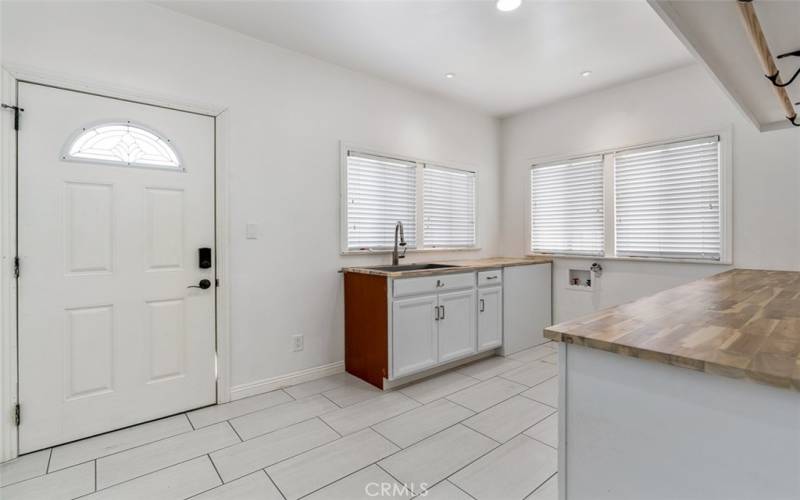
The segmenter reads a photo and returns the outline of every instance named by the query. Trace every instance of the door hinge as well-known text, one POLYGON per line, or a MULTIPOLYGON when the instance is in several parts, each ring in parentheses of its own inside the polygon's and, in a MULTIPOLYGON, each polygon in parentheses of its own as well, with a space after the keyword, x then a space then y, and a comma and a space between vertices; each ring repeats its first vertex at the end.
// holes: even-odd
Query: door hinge
POLYGON ((9 105, 4 103, 0 104, 0 108, 5 109, 12 110, 14 113, 14 130, 19 130, 20 114, 21 112, 25 112, 23 108, 13 105, 9 105))
POLYGON ((20 260, 18 256, 17 255, 14 259, 14 274, 15 278, 19 278, 20 274, 20 260))
POLYGON ((15 426, 19 426, 21 421, 21 409, 20 404, 16 404, 14 410, 14 418, 15 426))

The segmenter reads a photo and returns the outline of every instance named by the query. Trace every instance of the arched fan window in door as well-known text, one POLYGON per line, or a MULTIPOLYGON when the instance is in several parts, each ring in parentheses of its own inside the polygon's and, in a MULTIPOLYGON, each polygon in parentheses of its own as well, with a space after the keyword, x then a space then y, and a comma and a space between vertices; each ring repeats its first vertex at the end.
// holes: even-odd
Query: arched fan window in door
POLYGON ((127 122, 118 122, 114 123, 105 123, 83 128, 73 135, 73 139, 67 144, 61 158, 68 161, 77 161, 176 170, 183 170, 178 155, 169 140, 142 126, 127 122))

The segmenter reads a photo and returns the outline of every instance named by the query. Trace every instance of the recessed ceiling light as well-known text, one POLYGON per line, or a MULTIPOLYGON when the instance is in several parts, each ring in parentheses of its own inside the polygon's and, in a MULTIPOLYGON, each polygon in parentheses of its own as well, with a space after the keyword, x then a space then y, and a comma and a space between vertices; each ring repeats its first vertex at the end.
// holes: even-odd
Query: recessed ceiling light
POLYGON ((582 71, 580 74, 580 76, 585 77, 589 77, 592 73, 592 71, 585 70, 587 71, 582 71))
POLYGON ((445 76, 445 78, 449 79, 453 79, 455 76, 455 74, 453 73, 446 73, 445 76))
POLYGON ((520 7, 521 3, 521 0, 497 0, 496 6, 498 10, 505 12, 513 11, 520 7))

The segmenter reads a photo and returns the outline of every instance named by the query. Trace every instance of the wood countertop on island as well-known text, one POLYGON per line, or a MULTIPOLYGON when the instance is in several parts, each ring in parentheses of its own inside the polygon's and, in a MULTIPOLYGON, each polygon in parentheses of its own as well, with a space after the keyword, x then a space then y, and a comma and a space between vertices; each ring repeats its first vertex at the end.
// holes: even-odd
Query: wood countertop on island
POLYGON ((545 336, 553 340, 607 351, 627 356, 660 362, 684 368, 736 378, 746 378, 764 384, 800 391, 800 272, 734 269, 641 299, 546 328, 545 336))

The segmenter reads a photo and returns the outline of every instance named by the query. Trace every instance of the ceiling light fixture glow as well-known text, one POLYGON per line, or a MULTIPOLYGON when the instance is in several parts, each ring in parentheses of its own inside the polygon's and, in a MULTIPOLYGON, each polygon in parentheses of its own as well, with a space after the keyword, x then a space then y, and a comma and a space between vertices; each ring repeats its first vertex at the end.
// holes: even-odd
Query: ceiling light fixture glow
POLYGON ((581 77, 589 77, 592 73, 592 71, 588 71, 582 71, 580 74, 581 77))
POLYGON ((445 76, 445 78, 449 79, 453 79, 455 76, 455 74, 453 73, 446 73, 445 76))
POLYGON ((507 12, 515 10, 521 6, 521 0, 497 0, 496 6, 498 10, 503 12, 507 12))

